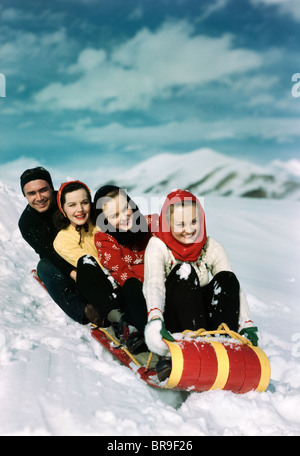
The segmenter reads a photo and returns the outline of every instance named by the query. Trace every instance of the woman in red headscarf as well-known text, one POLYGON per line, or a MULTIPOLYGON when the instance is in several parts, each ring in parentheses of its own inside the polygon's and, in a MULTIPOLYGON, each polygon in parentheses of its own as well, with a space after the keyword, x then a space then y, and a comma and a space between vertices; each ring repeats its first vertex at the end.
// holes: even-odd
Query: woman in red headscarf
MULTIPOLYGON (((162 338, 172 339, 171 333, 181 332, 187 329, 194 330, 202 328, 209 330, 215 330, 221 323, 225 323, 234 331, 241 330, 247 326, 251 326, 255 335, 251 341, 257 343, 256 334, 245 297, 240 288, 238 280, 232 270, 225 250, 214 238, 207 237, 204 211, 198 199, 190 191, 176 190, 167 196, 160 215, 158 234, 151 238, 145 252, 144 294, 147 302, 148 322, 145 331, 145 340, 150 350, 163 356, 168 353, 167 347, 162 338)), ((248 331, 249 339, 252 331, 248 331)))

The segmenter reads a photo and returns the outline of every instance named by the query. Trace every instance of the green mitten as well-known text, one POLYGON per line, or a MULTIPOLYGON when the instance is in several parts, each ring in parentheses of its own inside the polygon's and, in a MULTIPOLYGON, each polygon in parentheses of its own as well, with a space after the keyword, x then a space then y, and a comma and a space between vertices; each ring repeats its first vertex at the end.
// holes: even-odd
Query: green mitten
POLYGON ((240 331, 241 336, 242 335, 250 341, 254 346, 258 346, 258 337, 257 333, 258 329, 257 327, 248 327, 250 328, 245 328, 240 331))
POLYGON ((162 320, 162 327, 160 331, 160 333, 163 339, 165 339, 169 341, 174 342, 175 340, 170 333, 166 328, 164 323, 162 320))

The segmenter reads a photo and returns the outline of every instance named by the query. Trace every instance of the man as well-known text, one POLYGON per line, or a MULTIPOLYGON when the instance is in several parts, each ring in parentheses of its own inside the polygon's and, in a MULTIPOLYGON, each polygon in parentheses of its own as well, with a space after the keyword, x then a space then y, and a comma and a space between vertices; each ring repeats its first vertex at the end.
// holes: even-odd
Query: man
POLYGON ((19 221, 19 228, 24 239, 35 251, 40 256, 40 260, 37 266, 37 273, 52 298, 70 318, 82 324, 85 324, 91 321, 97 324, 97 315, 94 310, 80 294, 76 286, 75 277, 76 277, 74 267, 58 255, 53 248, 53 242, 58 232, 54 224, 54 216, 57 210, 56 193, 53 186, 51 177, 48 171, 41 167, 36 167, 25 171, 20 178, 21 189, 28 202, 28 204, 22 214, 19 221))

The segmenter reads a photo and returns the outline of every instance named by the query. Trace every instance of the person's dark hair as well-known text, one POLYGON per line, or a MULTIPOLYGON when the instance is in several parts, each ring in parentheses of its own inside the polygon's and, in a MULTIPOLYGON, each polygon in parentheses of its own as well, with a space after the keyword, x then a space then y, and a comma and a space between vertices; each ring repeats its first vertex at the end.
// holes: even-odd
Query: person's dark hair
MULTIPOLYGON (((63 208, 66 201, 66 194, 78 190, 82 189, 86 190, 88 199, 91 206, 91 212, 90 219, 92 224, 95 225, 96 223, 95 207, 92 201, 90 192, 88 190, 87 186, 80 182, 71 182, 64 186, 62 190, 59 194, 60 207, 63 208)), ((54 215, 53 221, 55 226, 58 230, 66 229, 70 225, 70 221, 58 208, 54 215)), ((88 231, 88 226, 84 226, 86 231, 88 231)))
POLYGON ((95 211, 96 218, 95 222, 100 230, 101 231, 109 234, 117 240, 121 245, 131 245, 138 242, 146 236, 149 236, 149 227, 146 218, 140 213, 139 209, 133 200, 129 196, 125 190, 119 187, 112 185, 106 185, 98 189, 94 197, 95 211), (116 198, 120 194, 124 195, 133 212, 133 225, 131 229, 127 231, 124 231, 111 225, 104 215, 103 209, 107 201, 107 200, 116 198))
POLYGON ((37 167, 25 170, 20 177, 20 184, 23 195, 25 196, 24 187, 27 183, 36 180, 45 180, 49 185, 52 190, 54 190, 54 188, 50 173, 44 168, 40 166, 38 167, 37 167))

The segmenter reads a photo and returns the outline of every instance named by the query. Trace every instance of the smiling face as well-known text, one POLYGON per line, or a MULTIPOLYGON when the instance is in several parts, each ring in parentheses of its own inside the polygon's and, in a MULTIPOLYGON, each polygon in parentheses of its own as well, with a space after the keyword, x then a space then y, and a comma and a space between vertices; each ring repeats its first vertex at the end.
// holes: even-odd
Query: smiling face
POLYGON ((103 211, 104 215, 107 220, 114 228, 119 229, 123 231, 127 231, 132 228, 133 220, 133 211, 128 203, 126 195, 119 191, 118 195, 113 198, 109 198, 107 202, 103 205, 103 211))
POLYGON ((38 179, 39 180, 34 180, 27 183, 24 187, 24 193, 29 205, 38 212, 43 213, 47 211, 50 207, 52 203, 53 199, 53 191, 48 182, 47 181, 38 179))
POLYGON ((91 207, 87 192, 84 188, 79 189, 65 194, 65 202, 63 208, 64 213, 70 221, 71 225, 75 227, 77 226, 81 226, 90 221, 91 207))
POLYGON ((199 212, 197 208, 196 204, 176 204, 171 206, 170 221, 170 227, 171 233, 175 239, 183 244, 189 244, 194 243, 198 236, 200 232, 200 227, 199 212))

